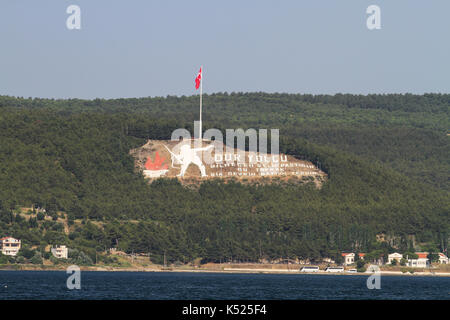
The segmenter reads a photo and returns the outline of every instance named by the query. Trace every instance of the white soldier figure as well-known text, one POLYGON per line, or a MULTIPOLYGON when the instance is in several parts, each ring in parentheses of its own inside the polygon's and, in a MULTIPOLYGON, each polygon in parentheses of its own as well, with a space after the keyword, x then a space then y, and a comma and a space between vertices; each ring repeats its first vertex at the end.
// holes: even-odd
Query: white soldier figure
POLYGON ((176 176, 183 177, 188 167, 192 163, 198 166, 200 170, 202 178, 206 176, 206 171, 201 159, 198 155, 197 152, 205 151, 213 147, 213 144, 203 148, 191 148, 189 144, 185 144, 180 147, 180 153, 177 155, 171 152, 170 153, 176 158, 177 162, 181 163, 181 168, 180 173, 176 176))

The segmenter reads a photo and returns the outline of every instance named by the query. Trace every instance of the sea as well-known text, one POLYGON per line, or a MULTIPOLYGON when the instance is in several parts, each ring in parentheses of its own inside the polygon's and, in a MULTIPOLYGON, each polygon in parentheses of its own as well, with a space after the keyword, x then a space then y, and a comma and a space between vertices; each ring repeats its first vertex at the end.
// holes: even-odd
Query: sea
POLYGON ((242 274, 186 272, 114 272, 80 271, 80 289, 68 289, 67 284, 68 274, 64 271, 10 271, 2 270, 0 274, 0 300, 29 300, 46 299, 71 300, 75 299, 90 300, 108 300, 112 299, 123 300, 137 299, 154 300, 242 300, 291 300, 295 299, 318 300, 378 299, 387 300, 450 300, 450 277, 426 276, 382 276, 379 280, 379 289, 369 289, 367 285, 368 275, 329 275, 297 274, 242 274))

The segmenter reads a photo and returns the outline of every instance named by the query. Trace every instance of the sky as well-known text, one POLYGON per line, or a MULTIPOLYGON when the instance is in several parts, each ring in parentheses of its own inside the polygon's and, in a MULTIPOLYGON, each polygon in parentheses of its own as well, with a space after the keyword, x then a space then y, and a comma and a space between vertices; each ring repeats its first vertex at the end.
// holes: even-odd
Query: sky
POLYGON ((307 0, 286 0, 206 1, 108 0, 1 0, 0 5, 0 95, 51 98, 118 98, 197 94, 193 82, 199 67, 203 65, 203 92, 270 92, 324 94, 347 93, 361 94, 378 93, 424 93, 429 92, 450 93, 450 1, 446 0, 307 0), (369 5, 378 5, 381 10, 381 29, 369 30, 365 24, 369 15, 365 12, 369 5), (66 26, 68 5, 78 5, 81 10, 81 29, 69 30, 66 26))

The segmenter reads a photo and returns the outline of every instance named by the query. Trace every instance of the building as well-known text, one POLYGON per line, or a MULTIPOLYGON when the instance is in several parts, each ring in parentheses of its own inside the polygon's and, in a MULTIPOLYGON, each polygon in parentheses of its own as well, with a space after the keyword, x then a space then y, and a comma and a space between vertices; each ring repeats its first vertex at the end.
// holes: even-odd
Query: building
POLYGON ((4 237, 0 239, 0 245, 2 254, 5 255, 16 256, 21 247, 21 241, 12 237, 4 237))
POLYGON ((56 245, 55 247, 51 248, 51 253, 57 258, 62 258, 67 259, 68 257, 68 248, 64 245, 56 245))
POLYGON ((388 257, 388 264, 392 264, 392 261, 395 260, 398 262, 396 263, 400 263, 400 261, 403 257, 403 255, 399 253, 395 252, 396 253, 389 254, 388 257))
POLYGON ((359 259, 364 260, 365 254, 366 253, 358 253, 359 259))
POLYGON ((428 267, 430 264, 430 262, 428 258, 427 259, 428 252, 417 252, 414 254, 418 255, 418 258, 416 259, 408 259, 408 266, 413 267, 423 267, 421 268, 428 267))
POLYGON ((449 258, 442 253, 439 253, 439 263, 442 264, 449 264, 449 258))
POLYGON ((346 265, 353 264, 355 261, 355 254, 353 253, 342 253, 342 255, 344 259, 344 265, 346 265))

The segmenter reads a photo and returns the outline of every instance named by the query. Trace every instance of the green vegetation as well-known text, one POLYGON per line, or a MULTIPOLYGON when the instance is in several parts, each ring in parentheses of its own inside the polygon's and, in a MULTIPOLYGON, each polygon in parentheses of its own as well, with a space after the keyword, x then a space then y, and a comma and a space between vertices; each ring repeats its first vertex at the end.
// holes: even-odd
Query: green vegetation
POLYGON ((367 270, 365 266, 366 262, 364 260, 360 259, 358 261, 357 259, 356 266, 357 268, 357 272, 365 272, 367 270))
MULTIPOLYGON (((435 253, 448 247, 450 200, 450 146, 448 138, 450 95, 345 95, 323 96, 251 93, 205 95, 204 128, 280 128, 282 152, 311 160, 329 174, 329 179, 320 190, 311 184, 245 185, 235 182, 207 181, 194 190, 183 186, 175 179, 161 179, 150 184, 134 171, 134 163, 127 151, 145 143, 146 139, 169 139, 173 129, 183 127, 193 132, 193 122, 197 117, 198 97, 177 97, 104 100, 59 100, 0 97, 0 235, 11 235, 30 245, 65 244, 77 251, 71 259, 85 265, 97 262, 96 253, 112 247, 128 252, 148 252, 153 262, 161 263, 165 252, 168 262, 188 262, 200 257, 204 261, 256 261, 260 259, 340 257, 340 252, 354 250, 367 253, 374 259, 382 253, 414 251, 411 236, 417 243, 432 246, 435 253), (46 208, 46 213, 19 213, 19 206, 46 208), (376 234, 384 234, 388 242, 377 242, 376 234)), ((38 263, 42 257, 34 254, 28 258, 38 263)))

